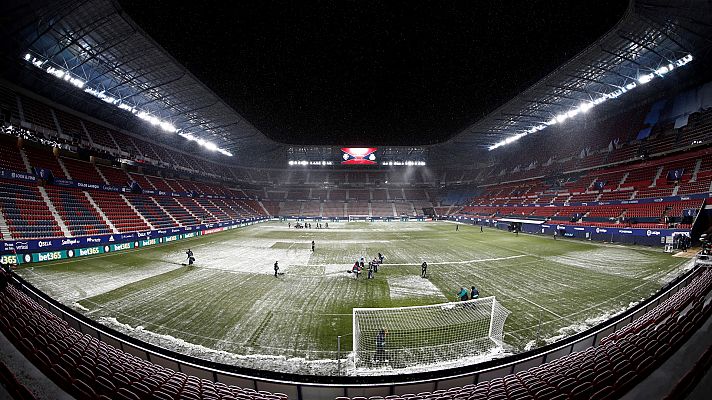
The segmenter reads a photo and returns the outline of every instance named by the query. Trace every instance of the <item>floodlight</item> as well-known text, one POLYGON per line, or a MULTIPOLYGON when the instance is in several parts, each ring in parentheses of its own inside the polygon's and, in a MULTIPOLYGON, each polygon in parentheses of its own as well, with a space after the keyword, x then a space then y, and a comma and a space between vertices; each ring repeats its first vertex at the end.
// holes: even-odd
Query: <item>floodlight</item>
POLYGON ((649 82, 653 79, 654 75, 651 73, 647 74, 645 74, 641 76, 637 79, 640 84, 644 84, 649 82))

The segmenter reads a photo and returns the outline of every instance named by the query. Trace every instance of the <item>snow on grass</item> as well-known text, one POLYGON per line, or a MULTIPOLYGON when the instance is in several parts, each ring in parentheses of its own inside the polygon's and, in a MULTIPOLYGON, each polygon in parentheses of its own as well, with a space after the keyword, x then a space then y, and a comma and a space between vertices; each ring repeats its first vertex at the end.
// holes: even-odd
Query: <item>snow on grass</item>
POLYGON ((160 334, 147 330, 142 326, 131 327, 131 325, 119 322, 115 317, 101 317, 98 322, 143 341, 169 350, 215 362, 249 368, 268 370, 279 370, 279 372, 320 375, 334 375, 338 374, 336 354, 322 354, 327 359, 308 359, 301 357, 278 356, 265 354, 256 354, 242 355, 198 345, 170 335, 160 334))
POLYGON ((34 267, 19 269, 16 273, 32 282, 56 299, 66 304, 71 304, 83 298, 90 297, 125 286, 129 284, 179 268, 175 263, 167 264, 156 264, 134 268, 129 265, 121 265, 114 269, 111 264, 99 270, 82 271, 81 263, 75 261, 70 267, 62 265, 41 265, 34 267))
MULTIPOLYGON (((680 261, 660 252, 637 247, 615 246, 526 235, 517 236, 490 229, 481 234, 478 227, 462 225, 457 233, 452 225, 440 223, 329 223, 330 229, 287 229, 287 223, 271 222, 203 237, 126 252, 20 269, 19 273, 42 290, 90 316, 131 335, 166 348, 229 364, 289 372, 331 374, 335 371, 336 336, 342 336, 342 349, 349 351, 351 346, 351 310, 355 307, 398 307, 439 303, 462 286, 477 285, 482 297, 494 295, 512 313, 505 324, 505 350, 518 351, 536 346, 536 338, 562 338, 591 326, 657 290, 661 281, 671 279, 680 272, 680 261), (387 256, 375 279, 356 278, 346 272, 358 257, 374 257, 379 251, 387 256), (192 248, 197 259, 194 267, 181 266, 186 248, 192 248), (429 262, 428 279, 419 278, 421 261, 429 262), (272 265, 278 259, 282 276, 274 279, 272 265), (311 253, 310 240, 316 241, 316 251, 311 253)), ((398 373, 403 369, 384 366, 385 373, 398 373)))
POLYGON ((550 337, 544 340, 545 344, 550 344, 565 338, 584 331, 616 316, 635 306, 640 302, 637 301, 633 301, 626 306, 616 310, 610 311, 606 311, 594 317, 590 317, 580 322, 567 326, 558 329, 558 335, 550 337))
POLYGON ((596 248, 591 250, 567 252, 561 255, 545 257, 547 259, 559 263, 581 268, 591 269, 603 273, 628 277, 638 277, 643 269, 646 267, 657 264, 658 259, 647 253, 626 248, 620 248, 616 251, 613 251, 609 248, 596 248))
POLYGON ((397 299, 417 297, 440 297, 445 303, 447 299, 443 294, 434 284, 427 279, 422 278, 418 276, 402 276, 400 277, 389 277, 387 280, 390 292, 391 299, 397 299))

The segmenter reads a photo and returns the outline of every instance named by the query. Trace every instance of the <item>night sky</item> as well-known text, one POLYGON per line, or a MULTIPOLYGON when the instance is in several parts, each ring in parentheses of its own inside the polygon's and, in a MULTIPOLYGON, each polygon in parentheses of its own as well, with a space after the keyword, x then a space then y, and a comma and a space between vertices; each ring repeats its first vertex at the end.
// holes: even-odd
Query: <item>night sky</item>
POLYGON ((438 143, 456 134, 549 73, 588 46, 610 29, 625 14, 626 0, 536 1, 486 1, 482 0, 429 2, 362 1, 256 2, 236 1, 194 2, 118 0, 135 22, 199 79, 267 136, 280 142, 317 145, 414 145, 438 143))

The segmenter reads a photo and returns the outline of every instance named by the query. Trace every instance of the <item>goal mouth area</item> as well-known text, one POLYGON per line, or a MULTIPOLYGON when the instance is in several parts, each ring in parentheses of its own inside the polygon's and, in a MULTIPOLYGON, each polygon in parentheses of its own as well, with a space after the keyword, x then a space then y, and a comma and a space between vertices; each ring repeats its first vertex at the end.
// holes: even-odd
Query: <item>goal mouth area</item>
POLYGON ((392 368, 410 370, 414 367, 436 364, 449 364, 459 360, 487 357, 492 358, 494 354, 501 353, 503 345, 503 326, 510 312, 496 301, 495 296, 472 300, 420 306, 385 308, 353 308, 353 349, 354 369, 381 369, 386 365, 392 368))

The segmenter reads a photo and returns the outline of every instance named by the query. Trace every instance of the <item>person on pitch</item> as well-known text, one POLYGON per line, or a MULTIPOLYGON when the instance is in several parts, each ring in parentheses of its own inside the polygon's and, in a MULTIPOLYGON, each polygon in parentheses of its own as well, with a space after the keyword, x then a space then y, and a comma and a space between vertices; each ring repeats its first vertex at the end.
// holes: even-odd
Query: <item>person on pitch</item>
POLYGON ((378 362, 383 361, 387 362, 388 361, 385 356, 386 338, 388 331, 383 327, 376 336, 376 351, 375 360, 378 362))
POLYGON ((311 242, 311 251, 314 252, 315 250, 315 242, 313 239, 311 242))
POLYGON ((474 285, 473 287, 472 285, 470 295, 470 299, 477 299, 479 296, 479 292, 474 285))
POLYGON ((274 277, 277 277, 278 275, 279 268, 278 263, 278 261, 275 261, 273 268, 274 270, 274 277))
POLYGON ((193 263, 195 260, 193 252, 189 249, 186 252, 187 256, 188 266, 193 265, 193 263))
POLYGON ((426 278, 427 270, 427 263, 428 262, 424 261, 423 262, 421 265, 421 278, 426 278))
POLYGON ((463 287, 461 287, 461 288, 457 295, 460 301, 467 301, 468 299, 468 291, 463 287))

